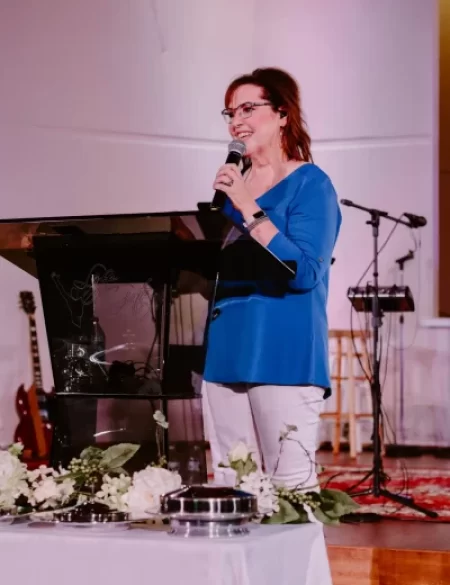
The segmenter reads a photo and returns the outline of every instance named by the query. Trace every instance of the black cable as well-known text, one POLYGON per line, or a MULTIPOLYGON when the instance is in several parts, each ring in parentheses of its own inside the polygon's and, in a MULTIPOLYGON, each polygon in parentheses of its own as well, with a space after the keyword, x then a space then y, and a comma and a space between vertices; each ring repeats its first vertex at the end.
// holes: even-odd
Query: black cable
MULTIPOLYGON (((381 386, 381 395, 383 394, 384 388, 386 382, 388 367, 391 330, 392 322, 392 318, 389 319, 388 336, 385 359, 385 373, 383 382, 381 386)), ((404 461, 400 460, 401 465, 404 473, 404 484, 398 495, 405 491, 407 492, 409 488, 409 480, 407 468, 404 461)), ((383 429, 385 429, 384 421, 386 421, 394 437, 396 434, 384 408, 380 404, 383 429)), ((384 248, 393 234, 398 224, 396 223, 379 251, 379 254, 384 248)), ((380 335, 381 339, 380 348, 380 366, 382 361, 383 335, 380 327, 380 335)), ((358 286, 367 272, 373 264, 373 259, 359 280, 357 286, 358 286)), ((355 337, 352 328, 351 333, 354 347, 354 351, 358 356, 356 349, 355 337)), ((367 478, 365 477, 359 482, 350 488, 351 492, 362 483, 367 478)), ((390 482, 389 476, 383 471, 384 481, 390 482)), ((414 249, 420 248, 420 243, 418 244, 413 235, 413 239, 416 245, 414 249)), ((417 331, 417 320, 416 322, 416 331, 413 340, 414 341, 417 331)), ((362 371, 365 372, 360 360, 359 360, 362 371)), ((420 278, 419 276, 419 297, 420 295, 420 278)), ((396 511, 405 506, 400 505, 396 511)), ((372 359, 377 359, 378 356, 372 356, 372 359)), ((351 328, 352 326, 352 318, 351 321, 351 328)))
POLYGON ((144 283, 144 287, 145 293, 148 296, 150 304, 150 312, 155 331, 151 345, 145 361, 145 367, 150 370, 154 369, 150 362, 153 356, 153 352, 157 341, 160 336, 160 332, 158 326, 157 311, 155 295, 156 296, 155 290, 152 288, 150 293, 147 289, 147 283, 144 283))
MULTIPOLYGON (((350 312, 350 328, 353 345, 354 352, 357 356, 361 370, 364 374, 369 382, 371 383, 372 378, 373 366, 370 361, 370 352, 366 352, 369 357, 369 375, 365 370, 360 359, 356 346, 353 327, 353 312, 354 308, 352 303, 351 305, 350 312)), ((380 247, 378 253, 378 257, 386 246, 399 224, 396 222, 392 228, 385 241, 380 247)), ((355 288, 359 286, 361 282, 367 273, 373 265, 375 259, 372 259, 355 286, 355 288)), ((398 219, 400 220, 403 215, 402 213, 398 219)), ((368 319, 368 315, 366 315, 366 319, 368 319)))
MULTIPOLYGON (((359 313, 354 308, 351 302, 350 313, 350 331, 353 348, 353 352, 357 357, 360 368, 370 385, 372 384, 373 364, 373 358, 377 359, 377 356, 372 356, 372 362, 370 358, 370 352, 367 347, 369 335, 367 333, 368 329, 370 332, 369 323, 369 316, 366 312, 366 334, 362 341, 365 345, 365 351, 368 358, 368 362, 369 372, 366 371, 362 363, 360 355, 356 346, 356 338, 353 326, 353 311, 355 310, 360 320, 359 313)), ((383 243, 378 250, 378 257, 385 248, 397 228, 399 223, 395 222, 394 225, 383 243)), ((373 257, 369 264, 359 279, 355 286, 355 288, 359 286, 361 282, 374 263, 373 257)), ((356 486, 351 486, 350 491, 351 491, 360 484, 356 484, 356 486)), ((399 220, 404 216, 403 212, 398 218, 399 220)), ((346 472, 340 472, 339 475, 346 472)), ((383 416, 381 410, 381 416, 383 416)), ((362 473, 359 470, 358 473, 362 473)))
MULTIPOLYGON (((403 459, 396 459, 402 468, 404 480, 403 486, 397 494, 401 496, 404 492, 407 495, 409 491, 409 478, 408 469, 405 460, 403 459)), ((388 423, 394 444, 397 444, 397 437, 396 432, 391 423, 384 408, 382 406, 382 413, 383 417, 388 423)), ((410 233, 415 245, 413 252, 420 251, 421 249, 421 242, 420 233, 417 241, 414 235, 414 231, 411 227, 410 233)), ((420 257, 419 260, 418 292, 416 300, 417 305, 419 306, 420 302, 421 283, 420 274, 420 257)), ((409 346, 402 348, 404 350, 413 345, 418 329, 418 316, 416 320, 415 332, 412 340, 409 346)), ((388 354, 389 346, 389 338, 388 343, 386 361, 385 376, 383 384, 383 387, 386 381, 388 367, 387 366, 387 361, 389 358, 388 354)), ((400 510, 403 506, 400 504, 396 511, 400 510)), ((390 329, 391 323, 390 321, 388 337, 390 337, 390 329)))

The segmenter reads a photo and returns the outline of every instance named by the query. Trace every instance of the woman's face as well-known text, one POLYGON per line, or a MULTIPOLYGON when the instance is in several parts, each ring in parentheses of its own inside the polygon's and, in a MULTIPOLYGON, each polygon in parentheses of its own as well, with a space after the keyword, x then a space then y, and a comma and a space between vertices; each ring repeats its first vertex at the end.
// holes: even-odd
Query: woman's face
POLYGON ((254 85, 242 85, 234 93, 228 108, 232 114, 231 122, 229 126, 229 131, 232 138, 242 140, 246 146, 246 156, 251 156, 256 153, 272 148, 281 148, 280 134, 282 127, 286 125, 286 118, 281 118, 279 112, 274 112, 269 102, 262 97, 262 89, 254 85))

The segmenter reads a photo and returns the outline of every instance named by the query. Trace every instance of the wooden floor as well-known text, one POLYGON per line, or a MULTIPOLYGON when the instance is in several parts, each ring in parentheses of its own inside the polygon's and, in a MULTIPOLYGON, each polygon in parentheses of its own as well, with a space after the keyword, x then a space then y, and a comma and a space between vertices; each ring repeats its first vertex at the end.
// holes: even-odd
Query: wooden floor
MULTIPOLYGON (((450 523, 409 522, 387 519, 383 519, 379 522, 367 524, 344 524, 334 527, 325 527, 325 533, 334 585, 439 585, 450 584, 450 523)), ((443 459, 426 456, 426 457, 402 459, 406 466, 411 468, 424 467, 436 469, 450 469, 450 459, 443 459)), ((336 457, 329 453, 319 452, 317 458, 321 465, 355 465, 355 460, 351 460, 346 453, 336 457)), ((363 454, 356 463, 371 468, 371 454, 363 454)), ((399 466, 399 460, 386 458, 383 465, 387 468, 399 466)))

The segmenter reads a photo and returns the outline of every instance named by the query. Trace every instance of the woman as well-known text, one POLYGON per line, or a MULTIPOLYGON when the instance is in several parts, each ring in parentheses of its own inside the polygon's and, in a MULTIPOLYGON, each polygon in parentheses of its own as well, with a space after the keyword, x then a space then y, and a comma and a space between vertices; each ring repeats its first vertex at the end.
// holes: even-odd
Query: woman
POLYGON ((227 454, 238 441, 243 441, 250 447, 258 464, 287 486, 316 486, 315 455, 318 424, 323 402, 330 392, 328 357, 328 331, 326 311, 329 275, 333 249, 340 229, 341 216, 335 191, 328 176, 312 162, 309 137, 303 121, 298 86, 292 77, 282 70, 268 68, 256 70, 233 81, 226 91, 224 115, 232 138, 242 140, 246 144, 244 172, 233 164, 225 164, 218 171, 212 188, 226 192, 228 199, 223 211, 236 226, 230 235, 224 252, 233 247, 233 240, 249 238, 283 261, 294 260, 297 264, 296 276, 287 282, 281 292, 279 283, 253 283, 254 287, 234 285, 227 290, 226 283, 219 283, 220 295, 216 295, 208 330, 203 390, 204 411, 216 483, 232 485, 235 473, 218 465, 227 461, 227 454), (294 425, 298 428, 290 437, 296 441, 285 441, 280 449, 280 434, 287 425, 294 425))

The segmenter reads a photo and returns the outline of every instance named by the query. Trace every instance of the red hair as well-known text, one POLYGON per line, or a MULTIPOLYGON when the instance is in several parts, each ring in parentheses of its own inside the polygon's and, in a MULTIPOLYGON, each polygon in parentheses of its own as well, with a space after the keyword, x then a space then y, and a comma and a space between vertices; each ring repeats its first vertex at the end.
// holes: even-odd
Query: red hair
POLYGON ((249 74, 245 74, 232 81, 225 93, 225 108, 229 107, 234 93, 242 85, 254 85, 260 87, 262 91, 262 96, 264 100, 270 101, 275 112, 286 112, 287 120, 282 136, 282 147, 289 160, 296 160, 308 162, 312 162, 311 147, 311 140, 303 116, 300 100, 300 92, 297 82, 285 71, 275 68, 259 68, 249 74))

